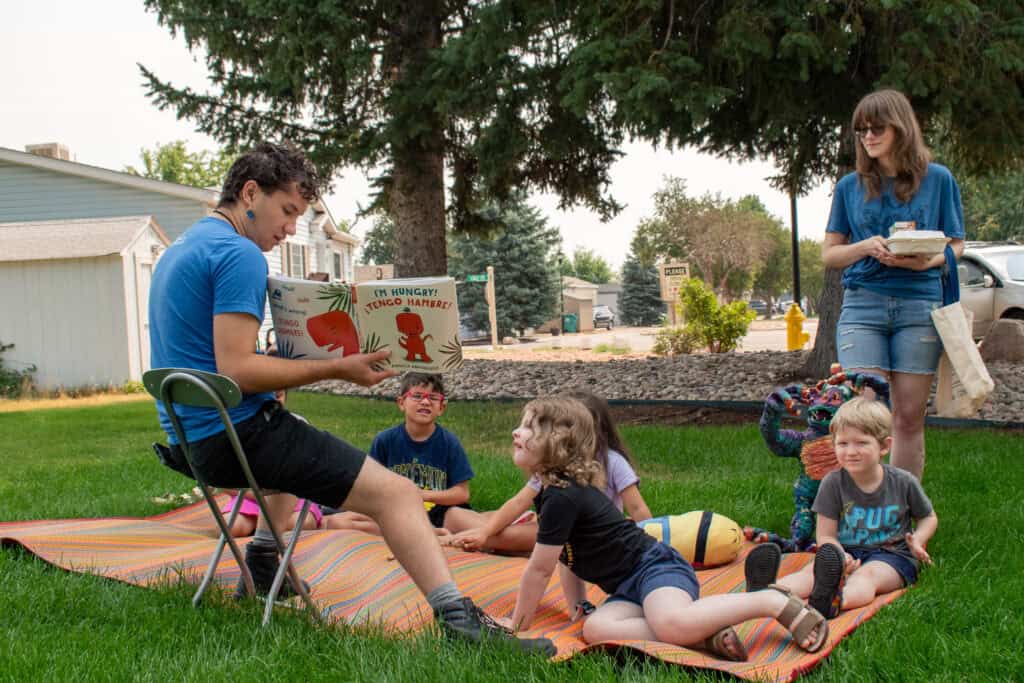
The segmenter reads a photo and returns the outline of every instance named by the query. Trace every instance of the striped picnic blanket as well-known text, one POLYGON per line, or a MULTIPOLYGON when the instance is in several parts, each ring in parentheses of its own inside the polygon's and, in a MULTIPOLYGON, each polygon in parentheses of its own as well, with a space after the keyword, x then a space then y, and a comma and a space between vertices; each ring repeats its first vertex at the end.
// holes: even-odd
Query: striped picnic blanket
MULTIPOLYGON (((182 577, 197 584, 216 542, 216 531, 203 502, 149 518, 120 518, 53 520, 0 523, 0 543, 19 544, 42 559, 67 570, 97 574, 140 586, 159 585, 182 577)), ((430 625, 432 611, 380 537, 345 531, 307 531, 301 536, 294 559, 300 575, 310 584, 313 598, 328 620, 359 624, 373 624, 401 632, 415 632, 430 625)), ((594 648, 629 647, 678 665, 719 670, 750 680, 788 681, 813 668, 826 657, 839 640, 902 592, 890 594, 863 608, 847 612, 831 622, 829 642, 818 652, 810 655, 796 647, 786 630, 770 619, 749 620, 736 628, 750 654, 750 660, 738 663, 719 660, 703 652, 657 642, 627 641, 588 645, 581 640, 581 624, 569 624, 556 572, 539 608, 534 627, 524 635, 551 637, 559 650, 553 660, 560 661, 594 648)), ((449 563, 459 588, 492 615, 509 615, 514 607, 519 578, 527 560, 447 549, 449 563)), ((698 572, 702 596, 744 590, 742 558, 726 566, 698 572)), ((216 572, 219 585, 232 588, 240 572, 227 550, 216 572)), ((813 559, 810 553, 784 555, 781 575, 795 571, 813 559)), ((590 600, 599 604, 604 594, 592 586, 590 600)))

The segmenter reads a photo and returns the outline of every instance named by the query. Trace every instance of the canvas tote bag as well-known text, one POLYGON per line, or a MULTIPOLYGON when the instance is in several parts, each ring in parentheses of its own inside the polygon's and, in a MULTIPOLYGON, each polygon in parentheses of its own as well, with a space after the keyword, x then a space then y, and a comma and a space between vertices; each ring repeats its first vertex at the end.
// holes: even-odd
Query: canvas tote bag
POLYGON ((963 309, 959 301, 959 281, 955 257, 951 247, 946 246, 946 264, 943 276, 944 305, 930 313, 945 350, 939 363, 935 403, 938 416, 963 418, 974 416, 994 389, 994 385, 972 336, 972 316, 963 309))

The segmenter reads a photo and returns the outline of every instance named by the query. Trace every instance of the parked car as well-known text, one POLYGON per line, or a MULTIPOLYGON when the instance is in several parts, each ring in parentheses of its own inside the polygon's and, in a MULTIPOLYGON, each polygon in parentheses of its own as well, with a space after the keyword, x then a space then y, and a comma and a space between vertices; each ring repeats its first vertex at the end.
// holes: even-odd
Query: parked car
POLYGON ((973 332, 975 338, 982 338, 994 322, 1001 318, 1024 319, 1024 245, 1013 242, 967 242, 960 263, 961 304, 974 315, 973 332))
POLYGON ((749 307, 756 312, 758 316, 766 316, 770 314, 770 310, 768 305, 765 301, 758 299, 753 299, 747 302, 749 307))
POLYGON ((610 330, 613 328, 614 322, 614 314, 607 305, 595 305, 593 309, 593 324, 595 328, 601 327, 605 327, 610 330))

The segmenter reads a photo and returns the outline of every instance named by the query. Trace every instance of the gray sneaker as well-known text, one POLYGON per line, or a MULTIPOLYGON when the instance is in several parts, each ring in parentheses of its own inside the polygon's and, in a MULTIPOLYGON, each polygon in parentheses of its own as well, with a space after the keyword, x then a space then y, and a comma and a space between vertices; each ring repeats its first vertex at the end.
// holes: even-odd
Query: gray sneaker
POLYGON ((525 652, 541 653, 549 657, 554 656, 557 650, 552 641, 546 638, 536 638, 530 639, 518 638, 509 630, 499 624, 476 605, 467 596, 436 609, 435 616, 444 632, 449 635, 461 638, 476 643, 482 643, 489 639, 512 641, 525 652))

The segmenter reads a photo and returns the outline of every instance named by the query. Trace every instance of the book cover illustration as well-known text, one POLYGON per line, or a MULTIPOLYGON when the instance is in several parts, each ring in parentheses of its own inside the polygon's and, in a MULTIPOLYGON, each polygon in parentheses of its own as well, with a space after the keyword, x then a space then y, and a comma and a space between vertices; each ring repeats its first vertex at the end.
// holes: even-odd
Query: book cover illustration
POLYGON ((279 354, 285 357, 319 359, 390 348, 392 352, 388 364, 401 371, 446 372, 458 369, 462 364, 461 342, 458 335, 458 313, 454 279, 450 278, 418 278, 369 281, 354 285, 346 283, 325 283, 271 275, 268 279, 268 294, 279 354))

